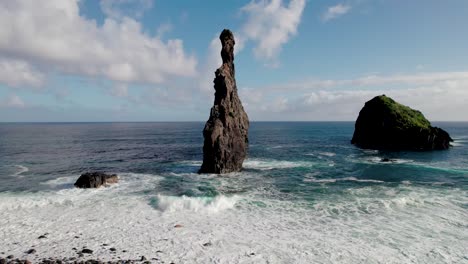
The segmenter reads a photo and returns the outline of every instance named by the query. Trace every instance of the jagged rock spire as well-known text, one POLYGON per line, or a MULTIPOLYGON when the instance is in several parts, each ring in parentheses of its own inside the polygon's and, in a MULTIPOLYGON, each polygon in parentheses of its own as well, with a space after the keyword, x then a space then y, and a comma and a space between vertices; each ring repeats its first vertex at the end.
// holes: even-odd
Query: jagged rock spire
POLYGON ((214 104, 211 109, 210 116, 203 131, 204 138, 203 157, 203 164, 199 171, 201 173, 227 173, 241 170, 243 162, 247 154, 249 121, 246 113, 238 96, 235 77, 234 56, 234 50, 235 40, 231 31, 225 28, 220 35, 220 40, 222 44, 221 56, 223 61, 221 67, 216 70, 214 82, 215 96, 214 104))

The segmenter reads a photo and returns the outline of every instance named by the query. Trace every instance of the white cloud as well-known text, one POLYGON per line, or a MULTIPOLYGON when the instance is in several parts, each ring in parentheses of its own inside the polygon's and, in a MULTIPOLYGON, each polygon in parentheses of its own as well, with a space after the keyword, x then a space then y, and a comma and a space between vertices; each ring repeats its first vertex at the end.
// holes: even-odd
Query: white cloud
POLYGON ((14 108, 23 108, 25 107, 25 103, 24 102, 19 96, 15 95, 10 95, 6 100, 0 101, 0 105, 5 107, 14 108))
MULTIPOLYGON (((214 87, 213 81, 215 77, 214 73, 222 64, 222 59, 220 54, 222 47, 218 34, 210 41, 208 48, 206 57, 198 79, 199 85, 200 90, 208 94, 213 94, 214 92, 213 85, 214 87)), ((234 32, 235 41, 234 54, 238 54, 244 47, 244 40, 241 34, 234 32)))
MULTIPOLYGON (((206 57, 204 61, 203 66, 201 70, 201 73, 198 79, 199 87, 201 91, 207 94, 211 94, 214 92, 213 87, 213 80, 215 76, 214 73, 217 68, 222 64, 222 61, 220 53, 222 47, 218 35, 210 41, 208 48, 206 57)), ((235 45, 235 50, 237 48, 235 45)))
POLYGON ((396 75, 367 77, 345 80, 318 80, 301 84, 265 87, 254 89, 240 89, 241 96, 249 115, 254 120, 355 120, 364 103, 377 95, 386 94, 401 103, 422 111, 429 120, 444 121, 467 121, 468 102, 468 72, 436 72, 411 75, 396 75))
POLYGON ((127 97, 128 95, 128 84, 118 83, 114 85, 111 91, 111 94, 117 97, 127 97))
POLYGON ((246 98, 245 104, 243 101, 243 104, 244 106, 250 104, 257 104, 261 102, 264 96, 263 92, 258 90, 259 89, 243 88, 244 89, 239 89, 239 93, 241 98, 246 98))
POLYGON ((341 4, 337 4, 337 5, 329 7, 322 16, 322 20, 326 22, 327 21, 334 19, 346 14, 347 13, 351 10, 351 6, 349 5, 341 4))
POLYGON ((157 36, 161 38, 166 33, 172 31, 173 27, 174 26, 170 23, 164 23, 160 25, 157 30, 157 36))
POLYGON ((102 10, 105 15, 111 18, 118 19, 125 17, 133 17, 138 18, 142 16, 144 12, 152 8, 153 4, 153 0, 101 0, 100 5, 102 10))
POLYGON ((405 89, 380 89, 372 90, 326 91, 323 90, 305 94, 303 99, 297 103, 299 112, 303 111, 318 119, 322 119, 355 120, 360 110, 364 105, 365 102, 378 95, 385 94, 391 97, 401 103, 422 111, 428 120, 468 120, 465 114, 468 110, 468 106, 464 102, 468 97, 468 92, 465 88, 468 82, 463 80, 455 85, 446 83, 441 83, 436 85, 416 87, 405 89))
MULTIPOLYGON (((297 33, 297 28, 300 22, 303 11, 305 7, 305 0, 290 0, 288 6, 284 5, 283 0, 268 0, 258 1, 254 0, 241 8, 241 12, 247 15, 247 18, 240 30, 233 33, 235 38, 236 43, 234 51, 237 54, 244 49, 245 45, 250 41, 255 42, 254 53, 257 57, 266 60, 264 66, 271 68, 278 68, 280 64, 275 60, 283 45, 289 41, 289 39, 297 33)), ((206 55, 198 80, 200 90, 208 95, 214 93, 213 86, 214 72, 222 63, 220 52, 222 47, 220 42, 218 33, 217 33, 209 43, 206 55)))
POLYGON ((437 72, 427 73, 407 74, 387 75, 389 76, 377 75, 372 75, 360 77, 353 79, 331 80, 333 79, 323 80, 314 80, 283 84, 273 85, 265 87, 265 89, 280 91, 305 91, 313 89, 318 89, 342 87, 346 88, 353 87, 378 86, 399 84, 404 85, 418 85, 433 84, 437 82, 451 81, 464 80, 468 80, 468 72, 461 71, 459 72, 437 72))
POLYGON ((24 0, 6 0, 0 2, 0 55, 24 61, 29 65, 39 70, 51 70, 56 72, 94 77, 102 77, 115 81, 145 83, 161 83, 172 77, 179 76, 194 76, 196 72, 196 60, 194 56, 187 55, 184 50, 182 40, 176 39, 165 41, 156 36, 151 36, 143 32, 142 25, 132 18, 124 17, 118 20, 111 18, 107 18, 102 25, 97 25, 95 20, 90 20, 80 16, 78 0, 50 0, 46 1, 24 0))
POLYGON ((269 1, 252 1, 241 9, 247 16, 247 20, 243 27, 241 32, 247 40, 251 40, 257 43, 253 53, 259 58, 266 59, 274 59, 279 53, 282 46, 289 41, 289 39, 297 33, 297 28, 301 20, 301 17, 306 4, 305 0, 290 0, 288 5, 283 5, 283 0, 273 0, 269 1))
POLYGON ((12 87, 26 86, 31 87, 39 87, 43 84, 45 79, 44 75, 34 69, 30 64, 25 61, 21 60, 1 58, 0 56, 0 83, 4 83, 9 86, 12 87))

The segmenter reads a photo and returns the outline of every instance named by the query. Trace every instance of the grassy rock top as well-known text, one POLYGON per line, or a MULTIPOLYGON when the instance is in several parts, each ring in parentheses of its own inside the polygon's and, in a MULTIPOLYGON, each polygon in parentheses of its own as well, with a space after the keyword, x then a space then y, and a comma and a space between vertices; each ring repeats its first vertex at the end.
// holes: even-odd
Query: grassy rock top
POLYGON ((382 96, 377 96, 370 101, 365 104, 375 104, 373 105, 381 104, 384 109, 385 108, 389 115, 393 117, 396 122, 396 126, 401 129, 407 129, 413 127, 417 127, 427 129, 432 125, 424 116, 420 111, 411 108, 407 106, 401 104, 395 101, 391 98, 384 95, 380 95, 382 96))

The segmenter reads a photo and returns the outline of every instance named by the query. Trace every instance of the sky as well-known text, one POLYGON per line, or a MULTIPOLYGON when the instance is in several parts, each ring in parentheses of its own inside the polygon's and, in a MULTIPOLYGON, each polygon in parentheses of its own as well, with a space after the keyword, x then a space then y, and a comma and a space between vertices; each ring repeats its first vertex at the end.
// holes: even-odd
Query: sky
POLYGON ((354 121, 365 102, 378 95, 385 94, 404 104, 421 111, 430 121, 468 121, 468 0, 339 0, 235 0, 213 1, 111 0, 1 0, 0 5, 0 117, 0 122, 89 122, 114 121, 207 121, 214 98, 213 73, 221 64, 219 35, 224 28, 232 29, 236 38, 235 57, 237 87, 242 102, 251 121, 354 121))

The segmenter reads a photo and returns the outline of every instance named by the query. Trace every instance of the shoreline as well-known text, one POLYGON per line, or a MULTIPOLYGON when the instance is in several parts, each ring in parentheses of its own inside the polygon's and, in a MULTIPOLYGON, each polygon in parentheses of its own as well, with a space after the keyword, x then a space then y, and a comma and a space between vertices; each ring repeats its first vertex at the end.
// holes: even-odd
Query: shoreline
POLYGON ((67 258, 68 257, 60 258, 55 258, 51 257, 49 258, 43 258, 38 261, 31 261, 27 259, 11 258, 13 259, 4 258, 0 258, 0 264, 31 264, 35 263, 40 264, 61 264, 65 263, 82 264, 125 264, 142 263, 146 264, 153 263, 164 263, 164 261, 160 262, 157 258, 152 261, 145 260, 147 261, 133 260, 130 259, 126 260, 114 260, 108 261, 96 259, 87 259, 83 260, 77 259, 73 257, 67 258), (157 260, 159 262, 153 262, 157 260))
MULTIPOLYGON (((166 263, 175 264, 173 261, 169 262, 164 261, 160 258, 155 257, 149 258, 142 256, 136 259, 123 259, 119 256, 114 256, 109 260, 92 257, 92 253, 84 253, 82 252, 89 249, 84 249, 80 252, 78 252, 76 257, 39 257, 37 254, 30 258, 22 256, 23 257, 17 257, 11 254, 1 252, 0 257, 0 264, 30 264, 34 263, 47 264, 60 264, 64 263, 85 264, 121 264, 140 263, 144 264, 155 263, 166 263)), ((27 251, 24 253, 30 256, 36 252, 31 249, 27 251)))
MULTIPOLYGON (((126 256, 125 258, 118 255, 130 254, 127 249, 119 250, 107 243, 101 243, 99 247, 100 250, 107 250, 111 254, 100 258, 101 254, 97 254, 97 256, 93 256, 97 251, 94 247, 82 246, 81 250, 76 247, 71 247, 71 252, 75 252, 76 256, 55 256, 47 257, 40 256, 35 248, 35 244, 24 251, 20 256, 12 254, 9 252, 0 252, 0 264, 30 264, 34 263, 51 264, 73 263, 78 264, 100 264, 140 263, 146 264, 153 263, 165 263, 176 264, 172 261, 164 261, 162 256, 157 256, 147 257, 138 253, 133 255, 137 255, 137 257, 133 258, 126 256)), ((37 240, 47 239, 49 234, 50 233, 46 233, 37 237, 37 240)), ((163 254, 162 250, 156 250, 154 254, 163 254)), ((73 238, 80 238, 78 235, 73 238)))

